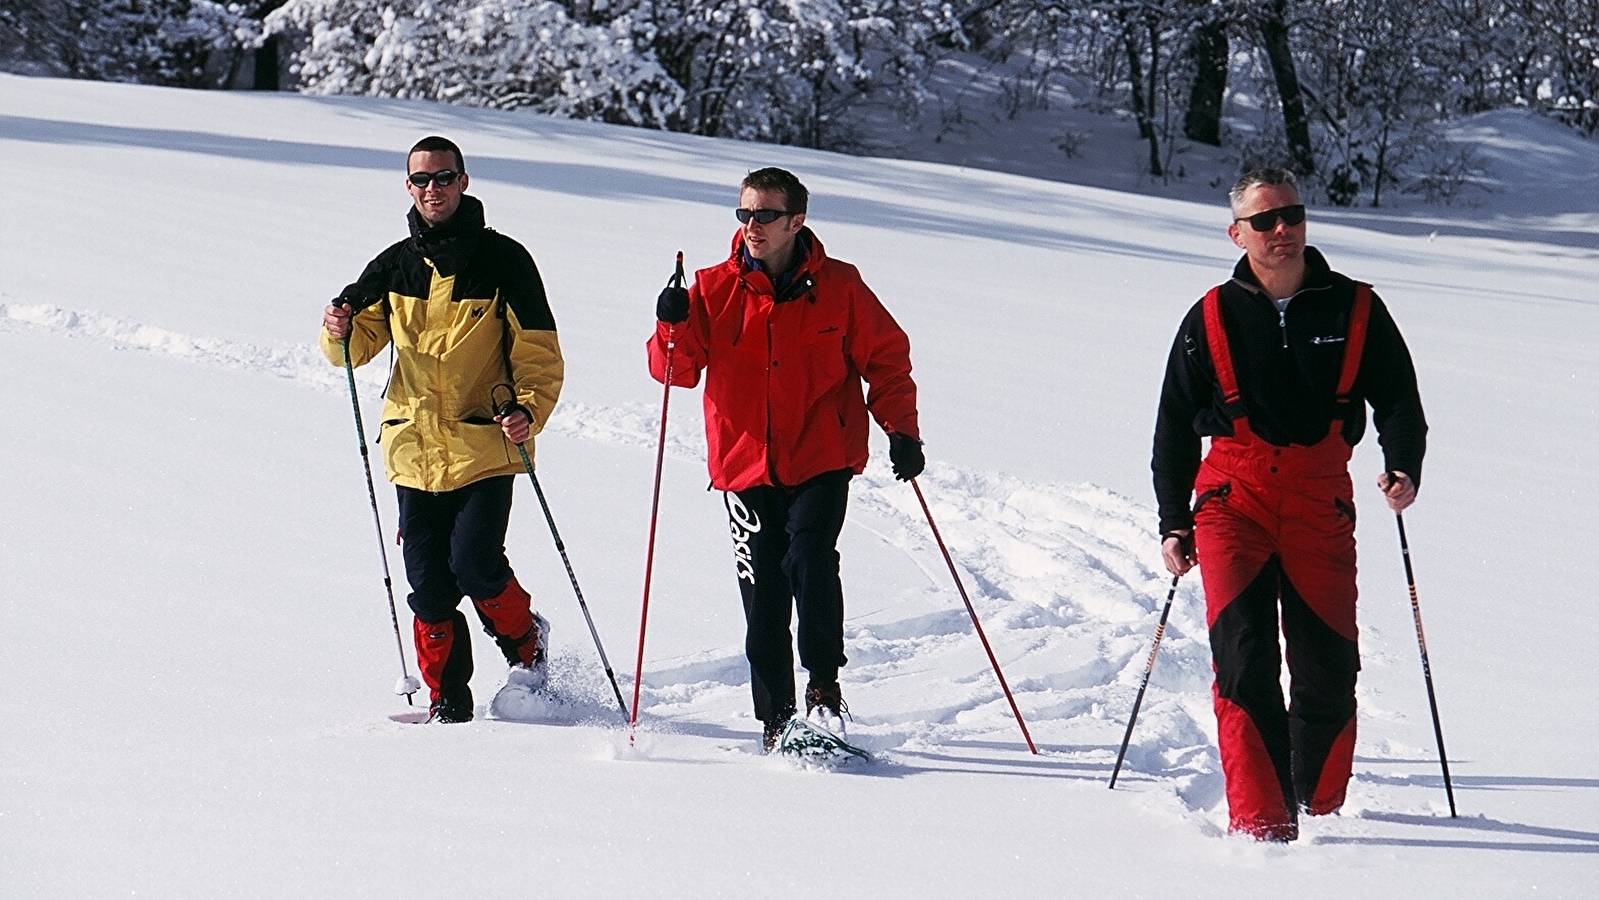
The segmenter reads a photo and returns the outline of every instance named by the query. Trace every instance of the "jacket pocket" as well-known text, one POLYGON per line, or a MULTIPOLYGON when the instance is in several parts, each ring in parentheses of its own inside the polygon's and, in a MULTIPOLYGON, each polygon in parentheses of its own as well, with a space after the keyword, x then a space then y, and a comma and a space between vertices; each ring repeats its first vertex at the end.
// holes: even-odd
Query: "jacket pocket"
POLYGON ((488 461, 497 455, 502 456, 507 465, 520 465, 519 455, 512 451, 513 444, 505 437, 499 424, 484 416, 469 416, 460 420, 460 426, 457 430, 465 451, 463 455, 472 459, 488 461))
POLYGON ((1231 482, 1225 482, 1216 487, 1200 493, 1195 500, 1192 513, 1197 514, 1207 503, 1214 499, 1225 502, 1231 491, 1232 487, 1231 482))
POLYGON ((402 425, 410 421, 407 419, 398 418, 381 421, 377 438, 374 440, 374 444, 381 444, 384 434, 384 430, 402 425))
POLYGON ((1356 525, 1356 511, 1352 503, 1347 502, 1340 498, 1334 497, 1333 502, 1340 518, 1347 520, 1351 526, 1356 525))

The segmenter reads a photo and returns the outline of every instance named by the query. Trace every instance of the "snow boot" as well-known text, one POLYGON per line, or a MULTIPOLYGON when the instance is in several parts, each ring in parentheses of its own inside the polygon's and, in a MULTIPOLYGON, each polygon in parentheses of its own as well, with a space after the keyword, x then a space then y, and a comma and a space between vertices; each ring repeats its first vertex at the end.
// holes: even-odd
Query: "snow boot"
POLYGON ((496 638, 511 667, 508 677, 508 684, 517 685, 528 691, 538 691, 546 687, 548 682, 548 641, 551 625, 542 615, 534 613, 532 625, 528 633, 515 640, 496 638))
POLYGON ((531 597, 513 577, 498 596, 484 600, 473 601, 488 632, 495 640, 512 669, 508 681, 532 691, 540 690, 547 684, 548 638, 551 626, 548 620, 531 610, 531 597))
POLYGON ((776 719, 772 721, 763 723, 762 748, 762 753, 769 754, 777 750, 781 738, 789 723, 789 717, 780 720, 776 719))
POLYGON ((823 683, 811 682, 805 690, 806 718, 810 722, 839 737, 846 737, 845 718, 848 714, 848 707, 842 698, 840 686, 836 680, 823 683))
POLYGON ((420 674, 430 691, 430 722, 455 723, 471 721, 474 713, 473 700, 469 685, 473 669, 469 638, 465 617, 456 610, 450 618, 438 623, 427 623, 418 618, 414 620, 414 637, 420 674))

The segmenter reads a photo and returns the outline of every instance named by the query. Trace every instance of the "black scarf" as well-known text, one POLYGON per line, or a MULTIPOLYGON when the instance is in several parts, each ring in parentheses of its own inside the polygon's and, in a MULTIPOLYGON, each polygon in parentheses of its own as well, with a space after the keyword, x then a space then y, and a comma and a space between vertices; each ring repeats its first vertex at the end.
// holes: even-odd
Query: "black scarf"
POLYGON ((407 216, 413 247, 424 257, 431 261, 441 276, 450 277, 459 273, 470 262, 485 225, 483 204, 473 196, 463 194, 455 214, 447 221, 437 226, 428 226, 413 204, 407 216))

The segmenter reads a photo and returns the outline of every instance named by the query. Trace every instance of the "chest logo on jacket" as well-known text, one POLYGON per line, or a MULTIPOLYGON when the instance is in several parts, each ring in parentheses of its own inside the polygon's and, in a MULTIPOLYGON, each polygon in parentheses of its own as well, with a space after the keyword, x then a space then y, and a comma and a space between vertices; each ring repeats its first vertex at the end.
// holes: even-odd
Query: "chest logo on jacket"
POLYGON ((730 519, 729 528, 734 541, 735 557, 738 573, 738 579, 754 584, 753 558, 749 542, 752 536, 761 530, 760 518, 740 500, 736 493, 728 492, 726 496, 730 519))

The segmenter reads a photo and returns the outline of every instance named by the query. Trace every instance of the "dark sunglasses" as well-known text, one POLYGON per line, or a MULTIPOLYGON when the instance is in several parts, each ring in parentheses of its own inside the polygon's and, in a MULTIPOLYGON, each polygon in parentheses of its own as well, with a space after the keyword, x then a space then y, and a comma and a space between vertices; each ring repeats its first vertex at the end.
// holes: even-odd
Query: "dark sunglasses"
POLYGON ((1306 218, 1306 207, 1302 204, 1295 204, 1266 211, 1247 217, 1235 218, 1234 222, 1245 221, 1255 232, 1267 232, 1275 229, 1279 220, 1291 227, 1296 226, 1304 222, 1306 218))
POLYGON ((794 214, 786 211, 767 209, 759 209, 753 210, 742 208, 736 208, 735 214, 739 222, 746 224, 752 219, 759 224, 768 225, 783 217, 789 216, 794 214))
POLYGON ((445 169, 433 173, 421 172, 410 173, 407 178, 411 184, 419 188, 425 188, 432 182, 436 182, 439 186, 444 187, 454 183, 461 174, 453 170, 445 169))

